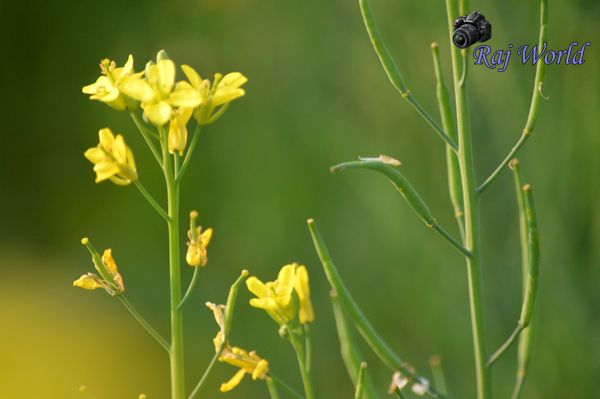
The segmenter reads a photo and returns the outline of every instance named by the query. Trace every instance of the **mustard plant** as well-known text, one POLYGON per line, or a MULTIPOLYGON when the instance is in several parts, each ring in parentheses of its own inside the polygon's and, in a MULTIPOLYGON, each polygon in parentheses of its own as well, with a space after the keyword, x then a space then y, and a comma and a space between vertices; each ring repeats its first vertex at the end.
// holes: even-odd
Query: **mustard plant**
MULTIPOLYGON (((542 90, 545 74, 544 62, 537 63, 529 114, 520 138, 494 171, 480 184, 476 183, 468 95, 468 50, 459 49, 452 44, 453 23, 456 16, 468 14, 471 10, 468 0, 445 0, 451 56, 455 106, 454 110, 440 59, 439 47, 435 42, 431 46, 437 87, 436 91, 441 125, 428 113, 408 88, 378 29, 368 0, 358 0, 359 5, 366 29, 375 51, 391 83, 443 141, 445 145, 450 200, 454 209, 459 236, 455 237, 439 224, 428 204, 399 169, 400 162, 389 156, 379 156, 342 163, 331 168, 332 172, 350 169, 369 169, 383 174, 400 193, 409 206, 423 222, 463 255, 466 260, 476 380, 477 399, 488 399, 492 398, 491 369, 497 360, 518 340, 518 361, 512 399, 519 398, 527 375, 532 351, 533 330, 535 325, 532 321, 536 301, 539 269, 539 239, 531 185, 523 184, 518 161, 514 158, 530 136, 536 124, 540 103, 544 97, 542 90), (508 165, 513 170, 519 215, 519 228, 521 240, 523 295, 521 311, 514 330, 495 352, 489 352, 485 326, 485 310, 483 304, 482 268, 479 209, 479 198, 508 165)), ((435 385, 418 373, 393 350, 368 320, 345 285, 313 220, 309 219, 308 226, 327 278, 332 288, 331 298, 343 357, 349 374, 364 398, 377 398, 369 377, 359 365, 363 358, 353 340, 351 326, 355 328, 377 356, 393 373, 389 392, 403 398, 407 387, 415 394, 440 398, 449 397, 439 357, 433 358, 431 362, 435 385)), ((538 48, 542 48, 547 36, 547 0, 540 0, 540 27, 538 48)))
MULTIPOLYGON (((90 290, 101 288, 119 300, 151 336, 168 352, 171 372, 171 398, 176 399, 187 398, 185 391, 183 324, 183 308, 196 286, 201 268, 208 263, 207 249, 213 234, 212 228, 204 229, 197 225, 198 212, 191 211, 185 262, 195 271, 186 291, 182 291, 181 270, 181 258, 182 246, 180 225, 180 188, 186 171, 192 159, 202 128, 215 122, 224 114, 232 101, 245 95, 243 86, 248 79, 240 73, 215 74, 213 82, 203 78, 190 66, 182 65, 181 69, 187 80, 176 81, 176 66, 165 51, 159 51, 155 62, 149 61, 143 71, 134 71, 134 58, 130 55, 123 66, 117 66, 114 61, 103 59, 100 63, 101 77, 81 90, 91 98, 104 103, 117 111, 128 112, 163 174, 166 188, 166 208, 146 190, 137 171, 132 149, 126 145, 124 135, 113 133, 110 128, 100 128, 98 145, 87 150, 84 155, 93 165, 97 183, 109 181, 121 186, 134 185, 165 223, 168 233, 170 292, 170 339, 165 339, 145 320, 125 296, 125 285, 110 248, 101 257, 87 237, 81 241, 88 248, 97 273, 87 273, 74 282, 75 286, 90 290), (188 141, 188 126, 193 119, 196 127, 188 141)), ((233 315, 233 303, 240 283, 239 279, 232 286, 228 303, 229 312, 233 315)), ((226 338, 227 330, 220 332, 219 350, 223 352, 230 350, 226 338)), ((201 388, 214 362, 210 363, 194 392, 201 388)), ((210 305, 216 314, 220 306, 210 305)), ((244 279, 248 274, 245 270, 239 278, 244 279)))
MULTIPOLYGON (((128 112, 163 174, 166 188, 166 210, 140 182, 132 149, 126 143, 123 135, 113 133, 110 128, 100 128, 98 145, 87 150, 84 155, 93 165, 97 184, 108 180, 119 186, 134 185, 149 204, 166 223, 168 238, 170 293, 170 339, 165 339, 142 316, 125 296, 125 283, 110 249, 106 249, 101 256, 86 236, 81 242, 90 252, 96 273, 86 273, 73 282, 74 286, 89 290, 102 289, 120 301, 140 324, 169 355, 171 399, 188 399, 199 398, 208 376, 217 362, 226 363, 239 369, 230 379, 220 385, 219 390, 224 393, 232 390, 249 374, 253 380, 263 380, 272 399, 279 398, 279 388, 294 398, 303 397, 272 372, 269 362, 253 350, 248 350, 232 345, 230 338, 238 290, 244 281, 255 298, 250 300, 250 306, 262 309, 278 323, 281 335, 289 341, 297 356, 299 367, 307 398, 314 398, 311 374, 309 323, 314 320, 307 267, 296 263, 283 266, 276 281, 264 283, 244 270, 231 286, 225 304, 206 302, 206 306, 213 312, 218 328, 214 341, 215 354, 190 393, 186 392, 183 333, 183 307, 187 304, 198 283, 200 270, 208 264, 208 248, 213 236, 213 228, 204 228, 198 224, 199 214, 196 210, 190 211, 185 254, 185 261, 194 271, 186 290, 182 289, 181 272, 183 247, 179 217, 180 189, 185 172, 189 166, 202 128, 215 122, 224 114, 231 102, 245 95, 243 87, 247 80, 241 73, 215 74, 212 82, 203 78, 190 66, 181 64, 181 69, 187 80, 176 81, 176 65, 162 49, 157 55, 156 62, 150 61, 142 72, 135 72, 131 54, 124 66, 118 67, 114 61, 105 59, 100 62, 101 75, 94 83, 83 87, 82 91, 92 99, 106 104, 117 111, 128 112), (188 141, 188 126, 194 120, 196 127, 188 141)), ((81 392, 89 396, 88 387, 82 386, 81 392)), ((147 398, 142 393, 139 398, 147 398)))

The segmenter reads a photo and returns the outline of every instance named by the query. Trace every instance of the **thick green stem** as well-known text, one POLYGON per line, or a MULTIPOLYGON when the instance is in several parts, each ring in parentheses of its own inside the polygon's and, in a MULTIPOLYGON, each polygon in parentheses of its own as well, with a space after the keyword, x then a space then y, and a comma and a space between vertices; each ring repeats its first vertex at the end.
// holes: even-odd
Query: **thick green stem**
MULTIPOLYGON (((466 258, 468 277, 469 296, 474 352, 477 384, 477 399, 489 399, 491 395, 491 380, 489 370, 486 366, 487 357, 486 352, 486 339, 483 304, 483 296, 480 254, 480 236, 479 205, 474 178, 474 165, 466 79, 461 80, 462 76, 466 76, 466 69, 468 65, 466 57, 466 51, 459 51, 451 42, 454 86, 457 115, 458 149, 458 155, 463 194, 465 221, 465 245, 472 255, 466 258)), ((446 0, 450 40, 452 36, 456 5, 455 0, 446 0)))
POLYGON ((166 140, 166 132, 161 130, 163 165, 163 169, 167 188, 168 210, 169 221, 168 225, 169 247, 170 295, 171 293, 170 307, 171 341, 170 362, 172 399, 185 399, 184 359, 183 334, 183 322, 182 311, 179 307, 181 296, 180 255, 179 218, 179 188, 175 181, 174 172, 172 168, 171 158, 168 152, 166 140))

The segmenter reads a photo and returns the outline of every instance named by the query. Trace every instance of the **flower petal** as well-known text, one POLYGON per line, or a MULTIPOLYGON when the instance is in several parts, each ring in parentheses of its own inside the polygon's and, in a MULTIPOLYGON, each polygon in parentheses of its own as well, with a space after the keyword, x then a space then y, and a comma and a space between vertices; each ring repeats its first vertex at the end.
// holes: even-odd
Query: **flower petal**
POLYGON ((231 390, 237 386, 243 379, 246 373, 243 369, 240 369, 230 380, 225 383, 221 384, 220 389, 221 392, 227 392, 231 390))

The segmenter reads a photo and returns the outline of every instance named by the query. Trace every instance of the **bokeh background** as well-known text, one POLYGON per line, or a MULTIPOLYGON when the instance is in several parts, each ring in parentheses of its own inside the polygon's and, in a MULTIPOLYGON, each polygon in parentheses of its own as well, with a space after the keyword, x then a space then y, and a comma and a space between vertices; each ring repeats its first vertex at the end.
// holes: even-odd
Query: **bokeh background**
MULTIPOLYGON (((98 76, 97 61, 107 56, 122 63, 131 52, 139 69, 163 47, 177 63, 191 64, 205 75, 238 70, 248 76, 247 96, 233 105, 222 120, 206 129, 184 185, 182 210, 199 209, 201 223, 216 229, 208 267, 202 271, 199 287, 185 313, 188 383, 191 388, 214 352, 211 340, 217 328, 203 301, 225 302, 227 289, 243 267, 264 279, 272 279, 281 265, 294 260, 308 264, 317 316, 313 329, 315 377, 319 398, 349 398, 354 391, 340 358, 326 283, 304 222, 314 216, 352 292, 381 333, 401 355, 428 376, 428 357, 441 354, 454 398, 475 397, 465 267, 459 254, 422 225, 385 179, 365 171, 331 175, 328 166, 361 155, 387 154, 403 161, 402 169, 426 199, 440 221, 456 234, 448 198, 443 144, 390 86, 370 46, 356 1, 189 0, 130 2, 111 0, 101 2, 65 1, 0 2, 2 65, 0 185, 0 398, 82 398, 76 389, 84 383, 97 399, 135 398, 142 391, 151 399, 168 398, 168 358, 116 301, 101 292, 86 292, 71 287, 71 281, 91 268, 90 258, 78 240, 87 234, 99 248, 112 248, 125 279, 130 300, 166 336, 168 332, 168 282, 165 227, 134 188, 93 183, 93 172, 81 152, 97 143, 97 129, 107 126, 125 134, 136 155, 141 181, 163 201, 161 175, 127 115, 87 99, 79 90, 98 76)), ((550 3, 550 48, 563 49, 573 41, 592 41, 583 66, 549 65, 538 127, 520 156, 526 179, 535 186, 543 252, 538 342, 524 398, 596 398, 600 371, 600 156, 598 20, 600 4, 591 0, 550 3)), ((520 306, 520 273, 517 219, 511 174, 505 172, 482 198, 487 324, 491 351, 512 331, 520 306)), ((483 179, 516 141, 526 118, 535 68, 514 58, 504 74, 481 67, 471 68, 470 87, 478 178, 483 179)), ((429 43, 439 40, 449 79, 449 58, 443 1, 376 1, 372 4, 381 28, 413 94, 437 117, 429 43)), ((293 353, 266 314, 246 305, 250 295, 242 289, 232 338, 235 344, 258 351, 278 374, 301 389, 293 353)), ((538 27, 537 1, 473 1, 494 25, 493 49, 536 42, 538 27)), ((234 392, 219 394, 217 386, 236 371, 231 366, 219 364, 202 397, 266 398, 266 386, 246 380, 234 392)), ((505 398, 512 388, 515 365, 514 349, 494 369, 496 396, 505 398)), ((384 393, 391 374, 368 354, 370 369, 384 393)))

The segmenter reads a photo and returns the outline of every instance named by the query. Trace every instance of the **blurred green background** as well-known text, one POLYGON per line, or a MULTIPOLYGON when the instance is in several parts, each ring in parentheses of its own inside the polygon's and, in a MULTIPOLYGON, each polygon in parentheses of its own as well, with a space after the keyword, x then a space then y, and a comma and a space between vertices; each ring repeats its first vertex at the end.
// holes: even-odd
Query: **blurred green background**
MULTIPOLYGON (((142 182, 162 200, 162 177, 127 115, 87 99, 79 90, 97 78, 99 58, 109 57, 121 64, 131 52, 139 69, 163 47, 177 63, 193 64, 203 75, 239 70, 249 77, 246 97, 234 103, 223 119, 203 131, 199 148, 184 183, 182 210, 199 209, 201 224, 215 228, 208 267, 202 271, 199 287, 185 313, 188 382, 191 388, 214 352, 211 339, 218 330, 203 301, 225 302, 227 289, 243 267, 264 279, 272 279, 281 265, 294 260, 308 264, 317 316, 313 329, 315 377, 319 398, 350 398, 353 390, 340 358, 325 281, 304 222, 314 216, 351 290, 381 333, 401 355, 428 376, 428 357, 441 354, 454 398, 474 397, 474 379, 465 269, 461 256, 422 225, 385 179, 363 171, 331 175, 328 166, 361 155, 387 154, 403 161, 402 170, 415 184, 443 224, 456 233, 447 193, 444 148, 440 140, 389 84, 369 44, 356 1, 188 0, 132 2, 112 1, 0 2, 0 32, 3 39, 0 180, 0 398, 82 398, 76 388, 85 383, 98 399, 136 398, 141 391, 151 399, 168 398, 168 361, 163 352, 114 299, 100 292, 86 292, 71 287, 71 281, 91 269, 89 256, 78 240, 87 234, 100 249, 111 247, 123 275, 130 300, 166 336, 168 331, 166 228, 134 188, 93 183, 93 172, 81 152, 97 143, 97 129, 107 126, 124 134, 135 153, 142 182)), ((538 128, 520 156, 527 180, 535 186, 542 244, 542 268, 538 342, 524 398, 596 398, 600 371, 600 156, 598 20, 600 4, 591 0, 565 2, 550 1, 550 46, 561 50, 573 41, 591 41, 584 66, 549 66, 538 128)), ((490 352, 512 331, 520 306, 520 274, 517 220, 511 174, 505 172, 482 198, 487 322, 490 352)), ((534 67, 520 64, 516 55, 505 73, 475 66, 469 76, 478 178, 483 180, 518 138, 528 110, 534 67)), ((446 67, 449 59, 443 1, 376 1, 372 4, 383 34, 412 91, 437 118, 429 43, 439 40, 446 67)), ((246 305, 250 294, 241 291, 232 341, 269 359, 272 369, 300 389, 294 355, 267 315, 246 305)), ((494 24, 493 49, 537 41, 538 1, 472 1, 494 24)), ((266 398, 265 384, 246 381, 229 394, 218 394, 218 386, 236 371, 231 366, 219 364, 203 397, 266 398)), ((514 379, 514 349, 494 369, 496 397, 508 397, 514 379)), ((370 355, 366 359, 383 393, 391 374, 370 355)))

